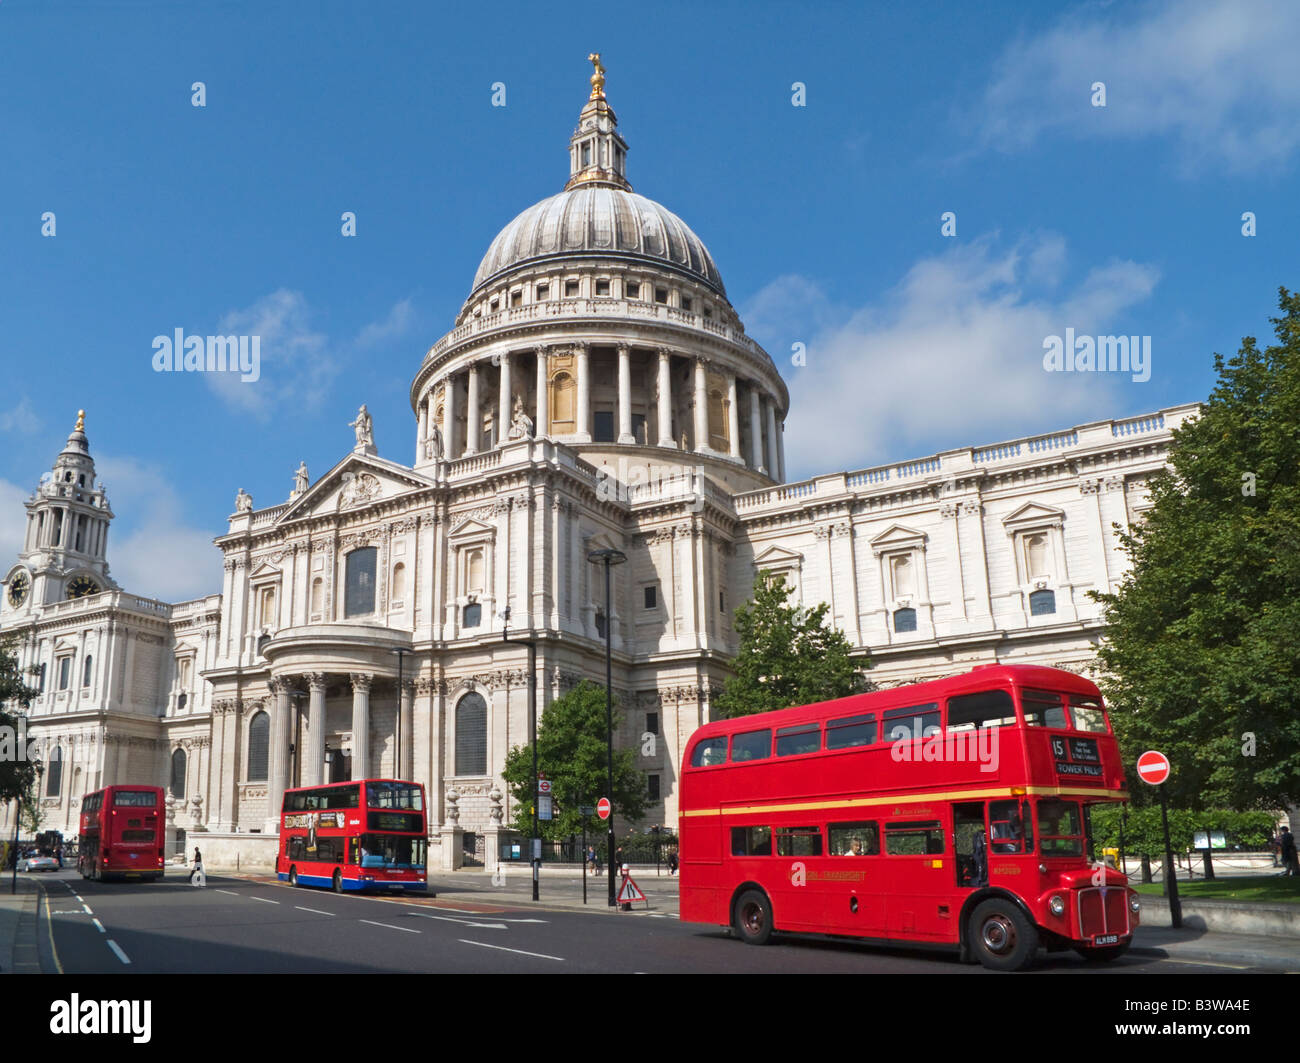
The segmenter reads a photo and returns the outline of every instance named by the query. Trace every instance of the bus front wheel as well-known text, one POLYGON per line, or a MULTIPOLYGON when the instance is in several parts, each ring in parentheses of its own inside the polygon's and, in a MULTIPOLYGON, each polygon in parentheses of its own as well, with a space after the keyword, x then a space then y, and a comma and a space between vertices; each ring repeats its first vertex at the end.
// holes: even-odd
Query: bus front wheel
POLYGON ((1129 948, 1129 942, 1117 945, 1097 947, 1076 948, 1076 952, 1086 960, 1091 961, 1109 962, 1123 955, 1129 948))
POLYGON ((764 945, 769 943, 773 929, 771 904, 766 895, 758 890, 748 890, 739 897, 735 906, 733 924, 741 940, 750 945, 764 945))
POLYGON ((1013 902, 998 899, 982 902, 974 911, 970 926, 972 950, 981 964, 990 969, 1002 971, 1022 970, 1033 963, 1039 943, 1038 931, 1013 902))
POLYGON ((343 885, 340 870, 336 869, 333 874, 332 887, 334 892, 339 893, 343 892, 343 885))

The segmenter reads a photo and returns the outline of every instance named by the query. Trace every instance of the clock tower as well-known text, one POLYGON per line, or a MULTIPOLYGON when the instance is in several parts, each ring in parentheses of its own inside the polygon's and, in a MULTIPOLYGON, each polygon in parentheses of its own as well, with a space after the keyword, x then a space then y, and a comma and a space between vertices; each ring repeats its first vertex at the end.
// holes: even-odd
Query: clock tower
POLYGON ((84 430, 84 411, 78 411, 78 419, 50 474, 43 476, 33 496, 25 503, 28 517, 23 550, 18 563, 6 576, 3 606, 11 613, 118 588, 109 576, 106 552, 108 529, 113 515, 102 483, 95 482, 95 467, 84 430))

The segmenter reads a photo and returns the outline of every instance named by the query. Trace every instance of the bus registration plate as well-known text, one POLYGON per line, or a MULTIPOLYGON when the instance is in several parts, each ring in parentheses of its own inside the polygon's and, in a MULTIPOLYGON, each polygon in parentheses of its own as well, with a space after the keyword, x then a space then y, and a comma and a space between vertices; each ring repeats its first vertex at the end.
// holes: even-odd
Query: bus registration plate
POLYGON ((1109 934, 1107 935, 1099 935, 1093 937, 1093 945, 1106 945, 1118 943, 1119 935, 1115 934, 1109 934))

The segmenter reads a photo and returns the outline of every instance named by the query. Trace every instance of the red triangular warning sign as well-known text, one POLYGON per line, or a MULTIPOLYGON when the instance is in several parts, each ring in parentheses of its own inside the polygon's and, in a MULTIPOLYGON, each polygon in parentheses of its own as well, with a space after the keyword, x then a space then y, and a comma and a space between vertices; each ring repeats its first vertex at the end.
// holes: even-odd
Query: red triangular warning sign
POLYGON ((617 900, 620 903, 630 903, 636 901, 642 901, 648 904, 648 900, 630 876, 626 876, 620 888, 617 900))

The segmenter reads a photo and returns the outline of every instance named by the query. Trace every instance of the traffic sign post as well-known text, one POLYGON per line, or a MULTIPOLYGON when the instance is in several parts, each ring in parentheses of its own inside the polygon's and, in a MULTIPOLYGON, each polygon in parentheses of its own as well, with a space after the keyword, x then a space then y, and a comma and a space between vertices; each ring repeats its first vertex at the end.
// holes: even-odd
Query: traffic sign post
POLYGON ((1169 759, 1162 753, 1153 750, 1145 752, 1137 759, 1137 770, 1139 777, 1150 785, 1159 786, 1165 853, 1163 875, 1164 891, 1169 903, 1172 927, 1180 929, 1182 925, 1181 903, 1179 899, 1167 815, 1167 796, 1163 785, 1168 779, 1171 772, 1169 759))
POLYGON ((603 820, 608 820, 611 814, 612 808, 611 804, 608 798, 601 797, 596 807, 596 811, 599 817, 603 820))

